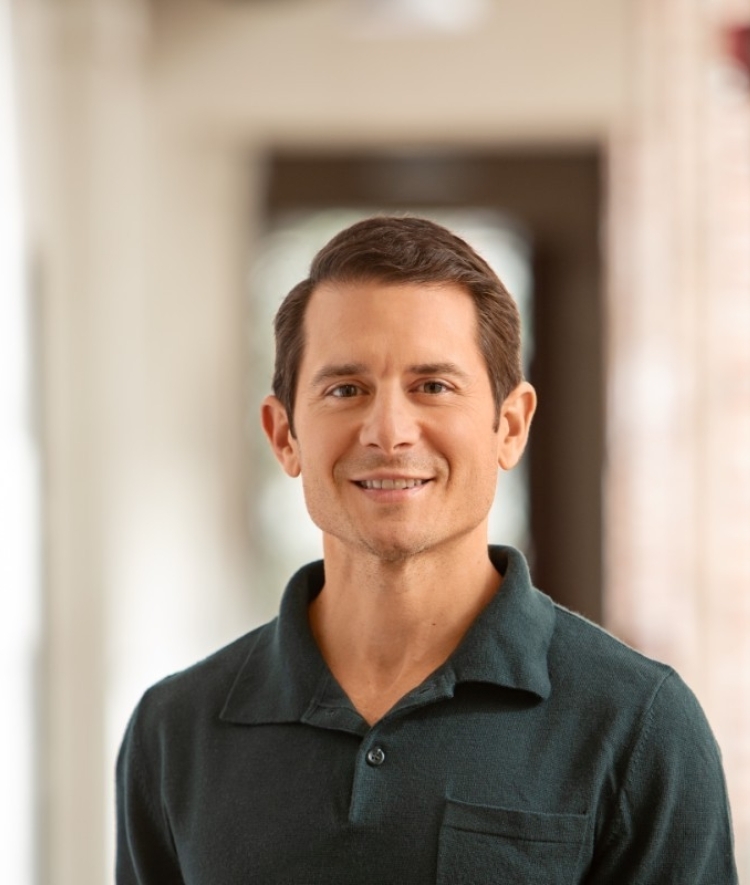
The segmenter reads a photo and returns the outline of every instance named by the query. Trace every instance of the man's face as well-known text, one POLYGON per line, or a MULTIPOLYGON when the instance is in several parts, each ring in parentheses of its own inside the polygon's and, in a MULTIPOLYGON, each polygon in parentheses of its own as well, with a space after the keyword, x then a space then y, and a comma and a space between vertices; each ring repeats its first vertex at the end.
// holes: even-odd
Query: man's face
POLYGON ((312 294, 305 317, 306 345, 299 376, 294 418, 296 438, 290 435, 282 405, 271 396, 264 406, 264 425, 280 462, 292 477, 301 474, 307 506, 313 520, 324 533, 326 555, 339 547, 370 554, 387 561, 397 561, 477 535, 486 543, 486 520, 494 497, 498 466, 511 467, 520 456, 533 409, 533 391, 527 384, 522 428, 513 410, 514 393, 507 399, 495 430, 496 411, 486 366, 477 344, 477 320, 472 298, 457 285, 361 283, 323 284, 312 294))

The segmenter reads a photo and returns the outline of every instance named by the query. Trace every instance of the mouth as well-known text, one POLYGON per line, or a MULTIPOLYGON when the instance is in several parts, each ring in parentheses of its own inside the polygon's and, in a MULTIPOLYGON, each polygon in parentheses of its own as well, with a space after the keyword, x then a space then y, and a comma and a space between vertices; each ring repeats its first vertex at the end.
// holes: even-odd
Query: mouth
POLYGON ((380 479, 371 479, 355 481, 358 486, 365 489, 374 490, 402 490, 416 488, 425 484, 431 480, 426 479, 401 478, 384 478, 380 479))

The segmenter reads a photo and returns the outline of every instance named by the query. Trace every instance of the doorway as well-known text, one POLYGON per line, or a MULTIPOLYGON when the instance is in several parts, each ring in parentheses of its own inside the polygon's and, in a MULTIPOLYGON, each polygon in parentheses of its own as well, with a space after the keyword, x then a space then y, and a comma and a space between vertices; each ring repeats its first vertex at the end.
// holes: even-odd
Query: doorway
POLYGON ((275 150, 267 158, 265 217, 268 231, 290 216, 332 210, 421 211, 439 218, 446 213, 491 213, 507 222, 508 229, 518 231, 527 245, 531 275, 530 309, 534 343, 526 371, 540 396, 526 462, 528 533, 525 546, 535 584, 560 603, 601 624, 602 616, 602 478, 605 421, 602 272, 600 248, 601 158, 598 147, 559 150, 476 152, 423 150, 328 152, 275 150))

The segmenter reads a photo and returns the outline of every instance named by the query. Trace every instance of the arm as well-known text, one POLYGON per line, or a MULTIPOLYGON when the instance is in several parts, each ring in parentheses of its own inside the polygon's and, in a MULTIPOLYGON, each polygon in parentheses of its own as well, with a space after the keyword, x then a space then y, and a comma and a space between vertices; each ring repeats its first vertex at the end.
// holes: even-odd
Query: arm
POLYGON ((165 810, 162 803, 159 779, 149 772, 147 755, 140 740, 141 725, 138 708, 133 715, 126 731, 118 756, 116 777, 117 799, 116 885, 184 885, 175 848, 165 810))
POLYGON ((617 811, 603 837, 603 846, 597 853, 587 881, 600 885, 626 882, 631 885, 737 885, 729 807, 719 749, 697 700, 675 673, 670 673, 663 682, 644 720, 640 734, 631 751, 626 775, 620 791, 617 811))

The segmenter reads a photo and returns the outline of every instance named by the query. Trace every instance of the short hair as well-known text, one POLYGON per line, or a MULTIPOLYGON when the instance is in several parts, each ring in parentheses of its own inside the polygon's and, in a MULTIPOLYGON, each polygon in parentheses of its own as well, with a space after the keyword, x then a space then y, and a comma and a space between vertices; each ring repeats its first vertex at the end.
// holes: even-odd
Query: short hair
POLYGON ((305 313, 313 291, 323 283, 381 282, 389 284, 450 283, 460 285, 473 298, 478 324, 478 346, 487 366, 497 417, 503 400, 522 381, 520 316, 515 302, 491 266, 462 239, 441 225, 420 217, 375 216, 358 222, 334 236, 313 258, 308 278, 297 284, 285 297, 274 319, 276 353, 272 391, 285 407, 292 435, 294 431, 293 416, 300 368, 305 348, 305 313))

